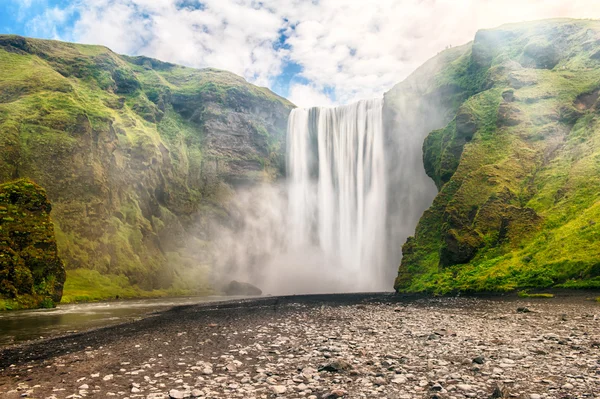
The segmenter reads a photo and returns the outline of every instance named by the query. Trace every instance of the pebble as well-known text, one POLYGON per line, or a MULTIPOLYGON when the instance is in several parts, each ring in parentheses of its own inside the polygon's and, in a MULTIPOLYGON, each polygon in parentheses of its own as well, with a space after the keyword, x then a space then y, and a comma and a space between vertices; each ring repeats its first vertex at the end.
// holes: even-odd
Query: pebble
POLYGON ((275 386, 271 386, 271 391, 277 395, 281 395, 286 393, 287 392, 287 388, 285 386, 279 385, 273 385, 275 386))

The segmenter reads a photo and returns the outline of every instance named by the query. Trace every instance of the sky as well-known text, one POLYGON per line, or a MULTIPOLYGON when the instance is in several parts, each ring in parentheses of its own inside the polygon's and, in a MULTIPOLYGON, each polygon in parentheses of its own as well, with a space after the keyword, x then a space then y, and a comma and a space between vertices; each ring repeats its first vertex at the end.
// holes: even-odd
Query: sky
POLYGON ((353 102, 365 98, 378 97, 405 78, 421 64, 449 46, 457 46, 472 40, 477 30, 495 27, 505 23, 560 17, 583 18, 600 18, 600 0, 20 0, 0 0, 0 34, 11 34, 92 44, 102 44, 121 54, 143 55, 196 68, 211 67, 227 70, 242 76, 252 83, 269 88, 300 106, 331 106, 353 102))

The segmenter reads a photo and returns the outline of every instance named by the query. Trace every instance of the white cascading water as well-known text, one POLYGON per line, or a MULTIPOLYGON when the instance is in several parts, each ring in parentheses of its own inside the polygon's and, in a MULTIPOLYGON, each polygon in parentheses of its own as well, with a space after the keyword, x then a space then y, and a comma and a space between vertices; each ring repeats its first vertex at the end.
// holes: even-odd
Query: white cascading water
POLYGON ((383 280, 386 254, 386 172, 382 117, 383 99, 373 99, 335 108, 294 109, 290 115, 288 127, 288 162, 289 250, 318 247, 327 263, 320 266, 322 271, 352 279, 354 290, 364 291, 389 289, 390 281, 383 280))
POLYGON ((239 223, 233 227, 217 227, 214 234, 219 239, 214 243, 217 278, 226 283, 232 279, 251 282, 270 294, 288 294, 367 291, 390 291, 399 259, 390 258, 388 244, 397 238, 389 236, 388 192, 385 156, 389 149, 384 148, 383 117, 383 99, 375 99, 335 108, 294 109, 289 117, 287 137, 287 181, 280 185, 266 184, 239 190, 236 194, 234 209, 239 223))

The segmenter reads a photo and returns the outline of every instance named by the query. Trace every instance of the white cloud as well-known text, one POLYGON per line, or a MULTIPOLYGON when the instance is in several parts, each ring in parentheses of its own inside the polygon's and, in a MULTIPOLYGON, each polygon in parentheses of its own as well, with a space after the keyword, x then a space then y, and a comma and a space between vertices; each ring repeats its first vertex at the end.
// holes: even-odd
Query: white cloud
MULTIPOLYGON (((35 36, 56 39, 60 38, 57 28, 65 23, 73 9, 69 8, 62 9, 58 7, 54 7, 45 9, 43 14, 37 15, 27 22, 27 26, 31 34, 35 36)), ((31 0, 29 0, 29 1, 31 5, 31 0)))
MULTIPOLYGON (((449 45, 459 45, 471 40, 478 29, 495 27, 504 23, 555 17, 600 18, 600 2, 593 0, 314 0, 202 0, 203 7, 192 8, 190 4, 200 4, 195 0, 87 0, 73 3, 80 15, 67 39, 87 43, 104 44, 121 53, 144 55, 196 67, 209 66, 228 70, 241 75, 253 83, 273 87, 287 60, 303 67, 300 77, 309 84, 292 83, 289 92, 291 100, 301 105, 345 103, 364 98, 378 96, 408 75, 422 63, 449 45), (280 32, 287 34, 286 46, 279 46, 280 32), (324 93, 334 93, 332 100, 324 93)), ((38 21, 39 30, 49 29, 38 21)))
POLYGON ((313 86, 300 84, 291 84, 289 91, 288 99, 293 103, 300 107, 304 107, 306 108, 315 106, 330 107, 336 105, 329 97, 317 88, 313 86))

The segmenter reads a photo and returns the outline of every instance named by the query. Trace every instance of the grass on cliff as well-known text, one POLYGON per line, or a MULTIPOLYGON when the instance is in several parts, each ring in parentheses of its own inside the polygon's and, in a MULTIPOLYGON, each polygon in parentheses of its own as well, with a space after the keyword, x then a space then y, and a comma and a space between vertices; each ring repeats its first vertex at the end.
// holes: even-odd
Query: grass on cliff
MULTIPOLYGON (((182 282, 178 282, 171 287, 164 289, 145 290, 131 284, 128 278, 124 275, 102 274, 95 270, 83 269, 77 269, 73 270, 68 270, 61 303, 66 304, 72 303, 91 302, 120 299, 147 298, 173 297, 176 296, 202 296, 216 294, 206 283, 202 289, 194 288, 190 284, 186 284, 182 282)), ((0 310, 2 310, 2 303, 0 300, 0 310)))

